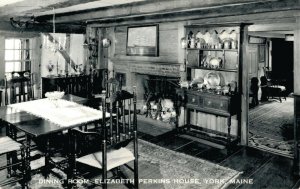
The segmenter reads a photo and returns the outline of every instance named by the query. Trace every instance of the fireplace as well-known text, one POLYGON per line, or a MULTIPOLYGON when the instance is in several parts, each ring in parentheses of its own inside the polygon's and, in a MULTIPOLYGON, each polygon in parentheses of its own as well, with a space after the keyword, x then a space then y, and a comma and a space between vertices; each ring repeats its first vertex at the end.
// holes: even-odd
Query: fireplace
POLYGON ((175 111, 174 102, 176 93, 175 90, 178 85, 180 79, 180 75, 179 68, 180 64, 172 63, 144 62, 140 62, 124 61, 120 62, 115 60, 114 65, 115 72, 123 73, 126 74, 126 86, 122 86, 128 90, 132 90, 131 86, 136 86, 137 90, 137 108, 139 112, 139 118, 142 119, 150 120, 151 124, 163 125, 170 124, 174 124, 176 115, 175 111), (165 122, 162 124, 160 123, 165 122))
POLYGON ((139 96, 138 95, 139 108, 139 113, 151 119, 158 120, 165 122, 168 122, 173 124, 176 120, 176 113, 174 103, 176 96, 175 90, 178 86, 179 78, 175 77, 160 76, 154 75, 136 74, 138 89, 137 89, 139 96))

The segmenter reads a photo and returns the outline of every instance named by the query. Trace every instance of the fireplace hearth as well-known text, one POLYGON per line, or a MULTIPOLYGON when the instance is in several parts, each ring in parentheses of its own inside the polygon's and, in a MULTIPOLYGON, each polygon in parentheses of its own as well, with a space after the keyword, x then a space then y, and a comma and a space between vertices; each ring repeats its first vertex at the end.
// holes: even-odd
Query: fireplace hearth
POLYGON ((168 122, 172 124, 176 122, 176 113, 174 103, 176 96, 175 90, 178 86, 179 78, 162 76, 149 75, 141 74, 137 74, 138 81, 141 81, 141 91, 143 91, 142 100, 144 103, 140 110, 140 113, 146 115, 144 116, 155 120, 159 120, 164 122, 168 122))
POLYGON ((180 64, 176 63, 158 62, 152 62, 134 61, 114 59, 114 68, 116 72, 125 73, 126 75, 126 86, 122 87, 127 90, 131 90, 132 86, 136 86, 137 92, 137 107, 140 113, 139 117, 148 120, 150 124, 165 125, 171 125, 168 123, 174 124, 176 119, 176 113, 175 109, 174 104, 176 97, 176 90, 175 90, 178 86, 180 79, 180 64))

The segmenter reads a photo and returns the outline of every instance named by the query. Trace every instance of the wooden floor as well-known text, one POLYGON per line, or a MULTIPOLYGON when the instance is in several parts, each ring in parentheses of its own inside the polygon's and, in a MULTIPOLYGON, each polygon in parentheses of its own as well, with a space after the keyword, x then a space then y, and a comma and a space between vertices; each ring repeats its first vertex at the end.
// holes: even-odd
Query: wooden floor
POLYGON ((248 147, 237 147, 231 155, 227 155, 226 149, 218 149, 198 142, 198 141, 177 136, 173 131, 159 136, 153 136, 143 133, 139 133, 140 138, 175 151, 180 152, 213 162, 214 163, 242 172, 244 172, 237 179, 253 179, 253 184, 232 184, 227 187, 231 189, 236 188, 251 188, 255 189, 264 188, 277 189, 300 188, 300 178, 293 176, 293 160, 291 159, 279 156, 248 147))
MULTIPOLYGON (((140 132, 139 133, 139 138, 172 150, 183 153, 209 161, 238 171, 243 172, 237 179, 253 179, 253 185, 245 184, 232 184, 226 187, 230 189, 239 188, 237 189, 248 188, 258 189, 262 188, 279 189, 296 189, 300 188, 300 178, 293 176, 293 160, 288 158, 279 156, 248 147, 238 147, 228 156, 226 149, 218 149, 201 143, 195 140, 185 138, 171 131, 158 136, 153 136, 140 132)), ((3 127, 1 134, 5 133, 3 127)))

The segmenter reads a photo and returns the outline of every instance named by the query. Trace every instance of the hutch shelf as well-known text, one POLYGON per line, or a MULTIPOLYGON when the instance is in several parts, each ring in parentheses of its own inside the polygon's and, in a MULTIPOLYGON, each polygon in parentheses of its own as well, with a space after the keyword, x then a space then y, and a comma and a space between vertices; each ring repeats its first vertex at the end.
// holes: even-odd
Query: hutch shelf
POLYGON ((178 88, 176 92, 178 99, 177 103, 178 107, 184 107, 184 111, 186 116, 184 125, 178 127, 180 132, 201 138, 205 140, 226 146, 230 149, 231 145, 238 142, 239 138, 239 133, 231 134, 232 124, 231 124, 233 115, 239 114, 240 106, 239 72, 240 58, 240 25, 220 26, 193 26, 185 26, 185 36, 180 43, 185 50, 186 68, 187 76, 186 81, 190 85, 185 88, 178 88), (208 114, 216 117, 222 117, 227 120, 225 125, 218 124, 213 128, 203 125, 207 121, 200 120, 208 118, 202 116, 199 119, 198 112, 208 114), (223 127, 223 132, 220 132, 220 127, 223 127), (192 122, 201 124, 193 125, 192 122), (224 133, 224 127, 228 131, 224 133))

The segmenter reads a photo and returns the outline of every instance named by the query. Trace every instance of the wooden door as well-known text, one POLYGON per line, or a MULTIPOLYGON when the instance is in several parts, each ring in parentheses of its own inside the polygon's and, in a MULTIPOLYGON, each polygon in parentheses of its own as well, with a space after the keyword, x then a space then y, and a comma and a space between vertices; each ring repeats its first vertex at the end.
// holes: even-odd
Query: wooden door
POLYGON ((249 79, 251 79, 253 77, 258 77, 258 46, 256 45, 249 45, 247 59, 248 65, 248 69, 249 79))

